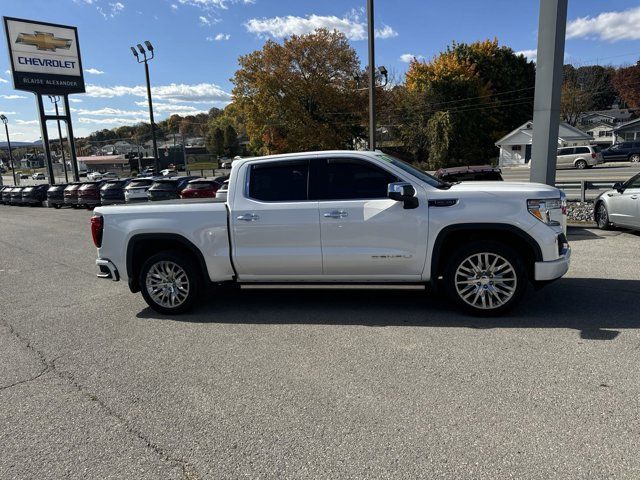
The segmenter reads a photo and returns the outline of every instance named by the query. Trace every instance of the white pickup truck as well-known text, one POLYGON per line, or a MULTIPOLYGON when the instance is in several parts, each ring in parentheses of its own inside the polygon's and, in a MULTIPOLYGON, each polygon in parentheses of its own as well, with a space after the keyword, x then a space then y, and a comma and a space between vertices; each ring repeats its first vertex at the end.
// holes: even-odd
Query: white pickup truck
POLYGON ((93 239, 98 249, 98 276, 116 281, 126 279, 132 292, 141 291, 150 308, 169 315, 188 310, 206 288, 229 282, 244 284, 322 283, 326 284, 421 284, 447 293, 460 307, 481 316, 504 313, 519 302, 528 284, 541 285, 564 275, 568 270, 571 251, 562 227, 567 212, 560 190, 546 185, 529 183, 485 182, 445 183, 404 162, 380 152, 342 151, 323 151, 252 158, 235 162, 231 171, 227 200, 185 200, 97 208, 91 222, 93 239))

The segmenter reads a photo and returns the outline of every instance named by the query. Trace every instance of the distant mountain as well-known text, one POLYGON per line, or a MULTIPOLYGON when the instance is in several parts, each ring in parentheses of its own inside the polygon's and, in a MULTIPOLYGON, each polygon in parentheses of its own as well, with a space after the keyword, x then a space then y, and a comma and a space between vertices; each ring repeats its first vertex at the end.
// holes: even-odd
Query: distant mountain
MULTIPOLYGON (((11 141, 11 145, 12 149, 17 148, 21 148, 25 147, 30 148, 36 147, 38 148, 42 148, 42 142, 39 140, 33 142, 29 142, 11 141)), ((7 149, 7 143, 5 140, 4 142, 0 141, 0 149, 7 149)))

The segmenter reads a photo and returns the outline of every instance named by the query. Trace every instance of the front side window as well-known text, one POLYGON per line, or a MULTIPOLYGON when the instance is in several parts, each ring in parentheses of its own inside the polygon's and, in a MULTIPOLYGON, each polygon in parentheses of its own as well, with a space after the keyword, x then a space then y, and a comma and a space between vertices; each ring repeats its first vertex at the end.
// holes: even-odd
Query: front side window
POLYGON ((573 154, 573 148, 562 148, 558 150, 558 156, 567 155, 573 154))
POLYGON ((322 200, 374 199, 387 197, 388 183, 398 182, 398 177, 366 161, 346 158, 321 160, 315 163, 312 198, 322 200))
POLYGON ((640 189, 640 174, 639 174, 630 179, 625 186, 625 188, 632 189, 640 189))
POLYGON ((575 149, 575 153, 578 154, 589 154, 590 152, 589 148, 587 147, 578 147, 575 149))
POLYGON ((305 201, 309 198, 307 193, 308 187, 309 165, 307 160, 302 161, 291 161, 273 162, 250 165, 248 195, 252 199, 264 201, 278 201, 282 202, 291 201, 305 201))

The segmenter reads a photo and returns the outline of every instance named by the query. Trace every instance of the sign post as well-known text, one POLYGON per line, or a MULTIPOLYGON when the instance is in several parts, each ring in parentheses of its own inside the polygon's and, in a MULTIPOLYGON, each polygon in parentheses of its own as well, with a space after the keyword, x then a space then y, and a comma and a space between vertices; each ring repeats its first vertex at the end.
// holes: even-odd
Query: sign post
POLYGON ((76 27, 22 19, 3 17, 9 53, 14 89, 32 92, 36 95, 44 149, 49 177, 51 184, 55 183, 46 122, 50 120, 63 120, 66 124, 75 181, 79 181, 79 177, 68 97, 69 94, 85 92, 85 86, 76 27), (64 98, 64 115, 47 115, 44 108, 43 95, 58 95, 64 98))

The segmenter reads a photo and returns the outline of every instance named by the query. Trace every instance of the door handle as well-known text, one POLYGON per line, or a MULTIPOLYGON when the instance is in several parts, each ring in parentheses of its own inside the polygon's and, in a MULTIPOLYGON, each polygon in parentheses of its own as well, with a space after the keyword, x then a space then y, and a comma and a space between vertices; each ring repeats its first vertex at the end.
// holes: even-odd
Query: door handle
POLYGON ((347 212, 343 210, 335 210, 333 211, 324 213, 323 216, 326 218, 337 218, 335 219, 343 218, 348 216, 347 212))
POLYGON ((249 213, 243 215, 237 216, 237 220, 239 220, 251 222, 259 220, 260 216, 255 214, 249 213))

